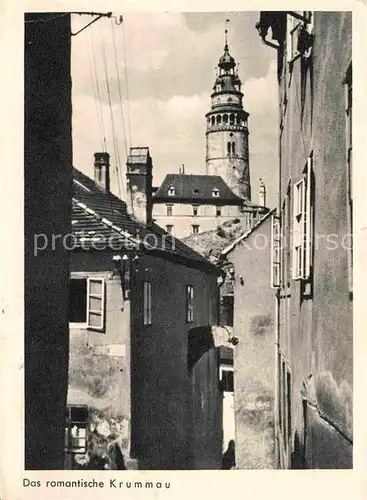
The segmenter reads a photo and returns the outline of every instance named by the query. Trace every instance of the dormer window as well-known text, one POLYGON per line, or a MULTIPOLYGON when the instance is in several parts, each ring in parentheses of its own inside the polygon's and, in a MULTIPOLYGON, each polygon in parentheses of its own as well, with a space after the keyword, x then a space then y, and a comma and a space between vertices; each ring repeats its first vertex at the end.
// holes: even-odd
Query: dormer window
POLYGON ((217 197, 215 198, 219 197, 219 195, 220 193, 218 188, 214 188, 212 191, 212 197, 217 197))
POLYGON ((175 196, 175 188, 174 186, 170 186, 168 189, 168 196, 175 196))

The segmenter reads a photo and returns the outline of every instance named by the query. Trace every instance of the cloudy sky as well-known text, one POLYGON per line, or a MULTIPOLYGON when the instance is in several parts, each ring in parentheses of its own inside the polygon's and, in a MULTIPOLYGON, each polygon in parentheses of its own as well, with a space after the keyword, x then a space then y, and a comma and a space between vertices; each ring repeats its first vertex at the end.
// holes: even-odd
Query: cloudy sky
MULTIPOLYGON (((258 12, 164 13, 128 13, 123 15, 123 23, 119 25, 117 19, 101 19, 72 39, 73 121, 74 166, 93 177, 93 153, 101 150, 105 136, 107 149, 111 155, 112 177, 112 190, 124 197, 123 181, 118 189, 116 164, 124 181, 127 146, 149 146, 153 160, 155 185, 159 185, 167 172, 178 172, 179 166, 184 163, 186 173, 205 173, 205 114, 209 109, 211 92, 215 77, 215 68, 223 51, 225 20, 230 18, 228 37, 230 52, 239 64, 239 73, 243 83, 244 107, 250 114, 249 126, 250 136, 250 166, 253 200, 257 201, 259 178, 263 179, 267 186, 269 207, 275 204, 277 184, 277 109, 276 52, 262 44, 255 28, 258 12)), ((73 16, 73 31, 75 32, 86 24, 85 16, 73 16)))

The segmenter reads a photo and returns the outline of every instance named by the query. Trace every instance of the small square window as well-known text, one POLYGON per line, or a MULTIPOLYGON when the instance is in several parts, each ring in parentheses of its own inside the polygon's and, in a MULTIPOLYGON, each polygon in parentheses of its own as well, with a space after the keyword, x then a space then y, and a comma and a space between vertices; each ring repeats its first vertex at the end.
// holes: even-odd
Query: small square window
POLYGON ((198 216, 199 208, 199 206, 197 205, 193 205, 193 216, 198 216))
POLYGON ((222 208, 220 207, 216 207, 216 216, 218 217, 222 215, 222 208))
POLYGON ((198 225, 192 225, 192 234, 198 234, 199 232, 200 226, 198 225))
POLYGON ((173 205, 166 205, 166 215, 168 216, 172 216, 173 214, 173 205))

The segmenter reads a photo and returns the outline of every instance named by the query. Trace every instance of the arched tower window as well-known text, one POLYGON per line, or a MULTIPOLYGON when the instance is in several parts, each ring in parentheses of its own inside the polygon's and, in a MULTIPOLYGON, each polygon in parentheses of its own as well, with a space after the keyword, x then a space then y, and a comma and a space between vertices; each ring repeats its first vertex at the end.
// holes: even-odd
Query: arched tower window
POLYGON ((230 154, 231 152, 231 144, 230 140, 227 144, 227 153, 230 154))
POLYGON ((212 116, 211 121, 211 125, 214 126, 215 124, 215 118, 216 117, 212 116))
POLYGON ((238 114, 237 116, 237 124, 240 125, 241 123, 241 118, 238 114))
POLYGON ((230 117, 230 125, 234 125, 234 121, 235 119, 234 114, 231 114, 230 117))
POLYGON ((221 115, 218 115, 216 121, 217 121, 217 125, 220 125, 221 123, 221 115))
POLYGON ((235 150, 235 143, 233 140, 232 145, 232 152, 234 155, 236 151, 235 150))
POLYGON ((223 122, 226 124, 228 121, 228 115, 226 114, 224 114, 223 118, 223 122))

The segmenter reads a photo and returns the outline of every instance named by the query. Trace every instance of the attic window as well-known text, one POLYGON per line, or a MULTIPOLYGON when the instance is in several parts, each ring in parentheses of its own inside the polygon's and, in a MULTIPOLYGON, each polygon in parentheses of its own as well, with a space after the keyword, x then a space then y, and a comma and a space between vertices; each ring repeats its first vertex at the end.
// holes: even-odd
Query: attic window
POLYGON ((214 188, 212 191, 212 197, 219 197, 219 195, 220 193, 218 188, 214 188))
POLYGON ((193 191, 194 194, 199 194, 199 189, 197 188, 196 187, 193 191))
POLYGON ((168 190, 168 196, 175 196, 175 188, 174 186, 170 186, 168 190))

